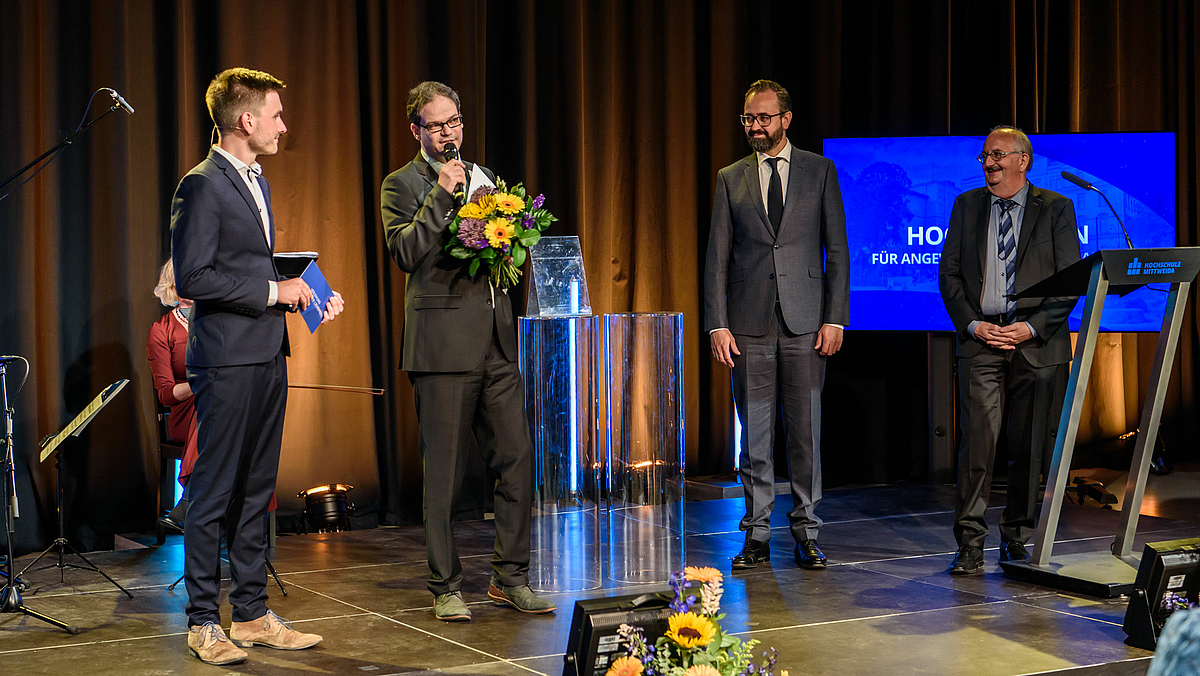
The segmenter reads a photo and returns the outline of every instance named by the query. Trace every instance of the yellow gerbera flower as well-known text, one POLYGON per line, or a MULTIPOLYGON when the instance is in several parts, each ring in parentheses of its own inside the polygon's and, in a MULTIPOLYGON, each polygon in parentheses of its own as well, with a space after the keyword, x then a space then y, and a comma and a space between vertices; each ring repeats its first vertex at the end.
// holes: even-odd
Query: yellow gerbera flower
POLYGON ((684 672, 684 676, 720 676, 720 672, 710 665, 704 664, 702 665, 693 665, 684 672))
POLYGON ((628 656, 619 658, 613 662, 605 676, 639 676, 643 671, 643 666, 640 660, 628 656))
POLYGON ((525 208, 525 203, 523 199, 515 195, 504 193, 500 193, 495 196, 497 209, 503 213, 510 215, 517 213, 525 208))
POLYGON ((696 581, 702 583, 708 583, 714 581, 721 581, 723 578, 722 574, 718 569, 711 567, 697 567, 689 566, 684 569, 685 578, 690 581, 696 581))
POLYGON ((690 648, 707 645, 715 638, 716 628, 709 619, 691 612, 686 613, 676 613, 669 618, 669 629, 665 636, 685 648, 690 648))
POLYGON ((458 214, 462 219, 483 219, 485 215, 479 205, 475 203, 467 203, 459 209, 458 214))
POLYGON ((501 218, 494 218, 489 220, 485 228, 485 233, 488 239, 490 247, 499 248, 510 241, 514 232, 512 225, 507 219, 501 218))
POLYGON ((496 209, 496 197, 493 193, 486 195, 482 195, 479 200, 478 203, 481 213, 480 219, 485 218, 493 213, 496 209))

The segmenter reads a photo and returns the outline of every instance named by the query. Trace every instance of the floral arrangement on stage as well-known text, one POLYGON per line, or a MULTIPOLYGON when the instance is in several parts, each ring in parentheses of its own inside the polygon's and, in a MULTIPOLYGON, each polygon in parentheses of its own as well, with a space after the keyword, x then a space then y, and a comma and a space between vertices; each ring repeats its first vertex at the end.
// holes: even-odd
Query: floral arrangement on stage
POLYGON ((452 236, 445 246, 446 253, 467 263, 470 276, 474 278, 482 268, 486 269, 493 284, 499 288, 509 288, 518 282, 528 249, 539 241, 543 231, 558 219, 543 207, 545 200, 544 194, 529 200, 523 185, 519 183, 509 189, 502 180, 497 180, 497 187, 484 186, 476 189, 467 203, 460 208, 449 229, 452 236))
MULTIPOLYGON (((765 676, 772 676, 777 659, 775 649, 762 653, 764 664, 756 665, 752 660, 757 640, 743 641, 722 631, 719 621, 725 617, 720 612, 720 600, 723 593, 721 572, 712 567, 687 567, 671 576, 670 583, 675 595, 670 607, 674 612, 668 619, 669 630, 651 646, 647 642, 642 628, 622 623, 618 630, 626 655, 617 659, 611 665, 605 676, 765 676)), ((788 676, 787 670, 781 670, 780 676, 788 676)))

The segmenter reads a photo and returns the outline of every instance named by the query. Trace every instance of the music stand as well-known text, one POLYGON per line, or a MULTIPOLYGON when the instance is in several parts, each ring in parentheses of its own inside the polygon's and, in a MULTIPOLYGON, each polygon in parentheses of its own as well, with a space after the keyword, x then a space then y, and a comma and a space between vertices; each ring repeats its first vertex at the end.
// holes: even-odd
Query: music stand
POLYGON ((1200 246, 1150 249, 1101 250, 1012 296, 1016 299, 1030 297, 1080 296, 1087 294, 1065 400, 1059 424, 1031 559, 1026 561, 1006 561, 999 564, 1006 573, 1034 583, 1103 598, 1132 594, 1139 561, 1132 553, 1133 541, 1189 290, 1200 269, 1200 246), (1141 418, 1135 450, 1125 492, 1117 535, 1110 551, 1063 555, 1050 561, 1091 368, 1104 300, 1108 293, 1125 294, 1154 281, 1171 284, 1141 418))
POLYGON ((7 549, 6 568, 6 584, 0 591, 0 613, 21 613, 58 627, 73 635, 79 633, 76 626, 37 612, 25 606, 20 594, 23 585, 19 579, 19 574, 13 574, 15 558, 14 548, 15 528, 14 520, 18 515, 15 476, 15 459, 13 445, 13 419, 16 412, 9 406, 6 375, 7 362, 0 360, 0 399, 5 420, 4 441, 5 513, 7 549))
MULTIPOLYGON (((57 567, 60 571, 60 581, 65 583, 65 568, 75 568, 97 572, 132 599, 133 595, 71 545, 65 536, 63 500, 63 479, 64 461, 60 450, 56 455, 56 507, 58 522, 58 536, 46 550, 19 572, 18 578, 52 551, 57 551, 58 559, 56 563, 46 567, 57 567), (87 565, 85 567, 64 562, 67 548, 87 565)), ((128 379, 122 379, 105 388, 78 416, 54 437, 48 436, 42 441, 40 459, 43 463, 69 436, 77 437, 104 406, 129 383, 128 379)))

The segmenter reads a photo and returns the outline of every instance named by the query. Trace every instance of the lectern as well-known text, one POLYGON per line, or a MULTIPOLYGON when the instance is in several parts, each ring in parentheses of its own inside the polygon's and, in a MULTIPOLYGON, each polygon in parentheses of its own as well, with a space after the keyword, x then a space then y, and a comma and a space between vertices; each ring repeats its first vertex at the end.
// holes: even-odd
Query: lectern
POLYGON ((1132 553, 1133 541, 1188 293, 1200 267, 1200 247, 1101 250, 1012 296, 1015 298, 1087 295, 1049 472, 1031 560, 1001 562, 1004 572, 1042 585, 1103 598, 1129 594, 1133 589, 1139 561, 1132 553), (1110 293, 1124 294, 1153 282, 1170 284, 1164 317, 1142 413, 1116 538, 1110 551, 1063 555, 1052 560, 1052 551, 1089 377, 1105 298, 1110 293))

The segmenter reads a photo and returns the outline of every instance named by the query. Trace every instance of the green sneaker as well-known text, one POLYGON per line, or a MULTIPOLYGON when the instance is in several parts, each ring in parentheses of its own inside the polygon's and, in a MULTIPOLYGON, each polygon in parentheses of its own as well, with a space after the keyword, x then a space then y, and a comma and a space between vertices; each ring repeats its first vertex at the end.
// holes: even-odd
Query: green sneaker
POLYGON ((523 613, 534 614, 540 614, 556 612, 556 605, 552 602, 538 597, 528 585, 514 586, 510 587, 501 585, 497 579, 493 576, 488 591, 488 597, 499 605, 508 605, 523 613))
POLYGON ((458 590, 436 596, 434 610, 435 617, 439 620, 449 622, 466 622, 471 620, 471 613, 458 590))

